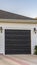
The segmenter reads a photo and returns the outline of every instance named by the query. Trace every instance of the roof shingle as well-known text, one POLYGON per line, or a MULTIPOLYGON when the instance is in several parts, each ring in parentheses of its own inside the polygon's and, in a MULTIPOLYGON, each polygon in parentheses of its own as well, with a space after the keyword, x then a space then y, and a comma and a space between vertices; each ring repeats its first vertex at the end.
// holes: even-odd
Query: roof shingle
POLYGON ((6 11, 0 10, 0 19, 18 19, 29 20, 33 20, 33 18, 28 17, 16 14, 12 13, 6 11))

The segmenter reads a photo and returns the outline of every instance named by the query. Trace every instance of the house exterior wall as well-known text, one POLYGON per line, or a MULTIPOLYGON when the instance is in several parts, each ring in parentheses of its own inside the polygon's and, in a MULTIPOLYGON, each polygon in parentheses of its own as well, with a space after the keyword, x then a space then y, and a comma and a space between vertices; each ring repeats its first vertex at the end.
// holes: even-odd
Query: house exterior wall
POLYGON ((27 30, 31 30, 31 54, 35 53, 34 52, 34 48, 36 44, 37 46, 37 30, 36 33, 35 35, 34 29, 36 26, 36 30, 37 28, 37 24, 28 24, 16 23, 0 23, 0 27, 4 28, 3 29, 1 34, 1 29, 0 32, 0 53, 6 54, 5 53, 5 29, 14 29, 27 30))

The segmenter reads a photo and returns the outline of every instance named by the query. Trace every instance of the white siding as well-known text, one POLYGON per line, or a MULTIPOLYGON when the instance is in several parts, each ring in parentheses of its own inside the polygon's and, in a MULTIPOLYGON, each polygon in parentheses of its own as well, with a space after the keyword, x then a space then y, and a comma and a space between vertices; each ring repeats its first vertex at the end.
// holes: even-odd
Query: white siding
POLYGON ((23 24, 11 23, 0 23, 0 28, 2 25, 3 31, 2 29, 2 34, 0 29, 0 53, 6 54, 5 53, 5 29, 16 29, 27 30, 31 30, 31 54, 35 53, 34 52, 34 48, 36 44, 37 46, 37 32, 35 35, 34 31, 34 27, 36 27, 37 29, 37 25, 33 24, 23 24))

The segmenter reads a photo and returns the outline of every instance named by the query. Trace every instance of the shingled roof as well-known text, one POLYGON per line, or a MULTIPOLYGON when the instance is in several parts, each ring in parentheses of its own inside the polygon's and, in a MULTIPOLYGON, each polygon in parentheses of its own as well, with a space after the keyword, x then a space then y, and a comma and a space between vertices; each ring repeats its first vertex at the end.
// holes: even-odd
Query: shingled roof
POLYGON ((33 20, 33 18, 28 17, 16 14, 12 13, 6 11, 0 10, 0 19, 18 19, 29 20, 33 20))

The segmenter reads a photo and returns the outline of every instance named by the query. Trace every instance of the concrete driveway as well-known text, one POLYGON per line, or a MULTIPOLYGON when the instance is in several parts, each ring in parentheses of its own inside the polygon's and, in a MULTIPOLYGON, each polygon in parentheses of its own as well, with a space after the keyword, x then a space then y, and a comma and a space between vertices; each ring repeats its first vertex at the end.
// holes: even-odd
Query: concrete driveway
POLYGON ((0 65, 37 65, 37 55, 0 55, 0 65))

